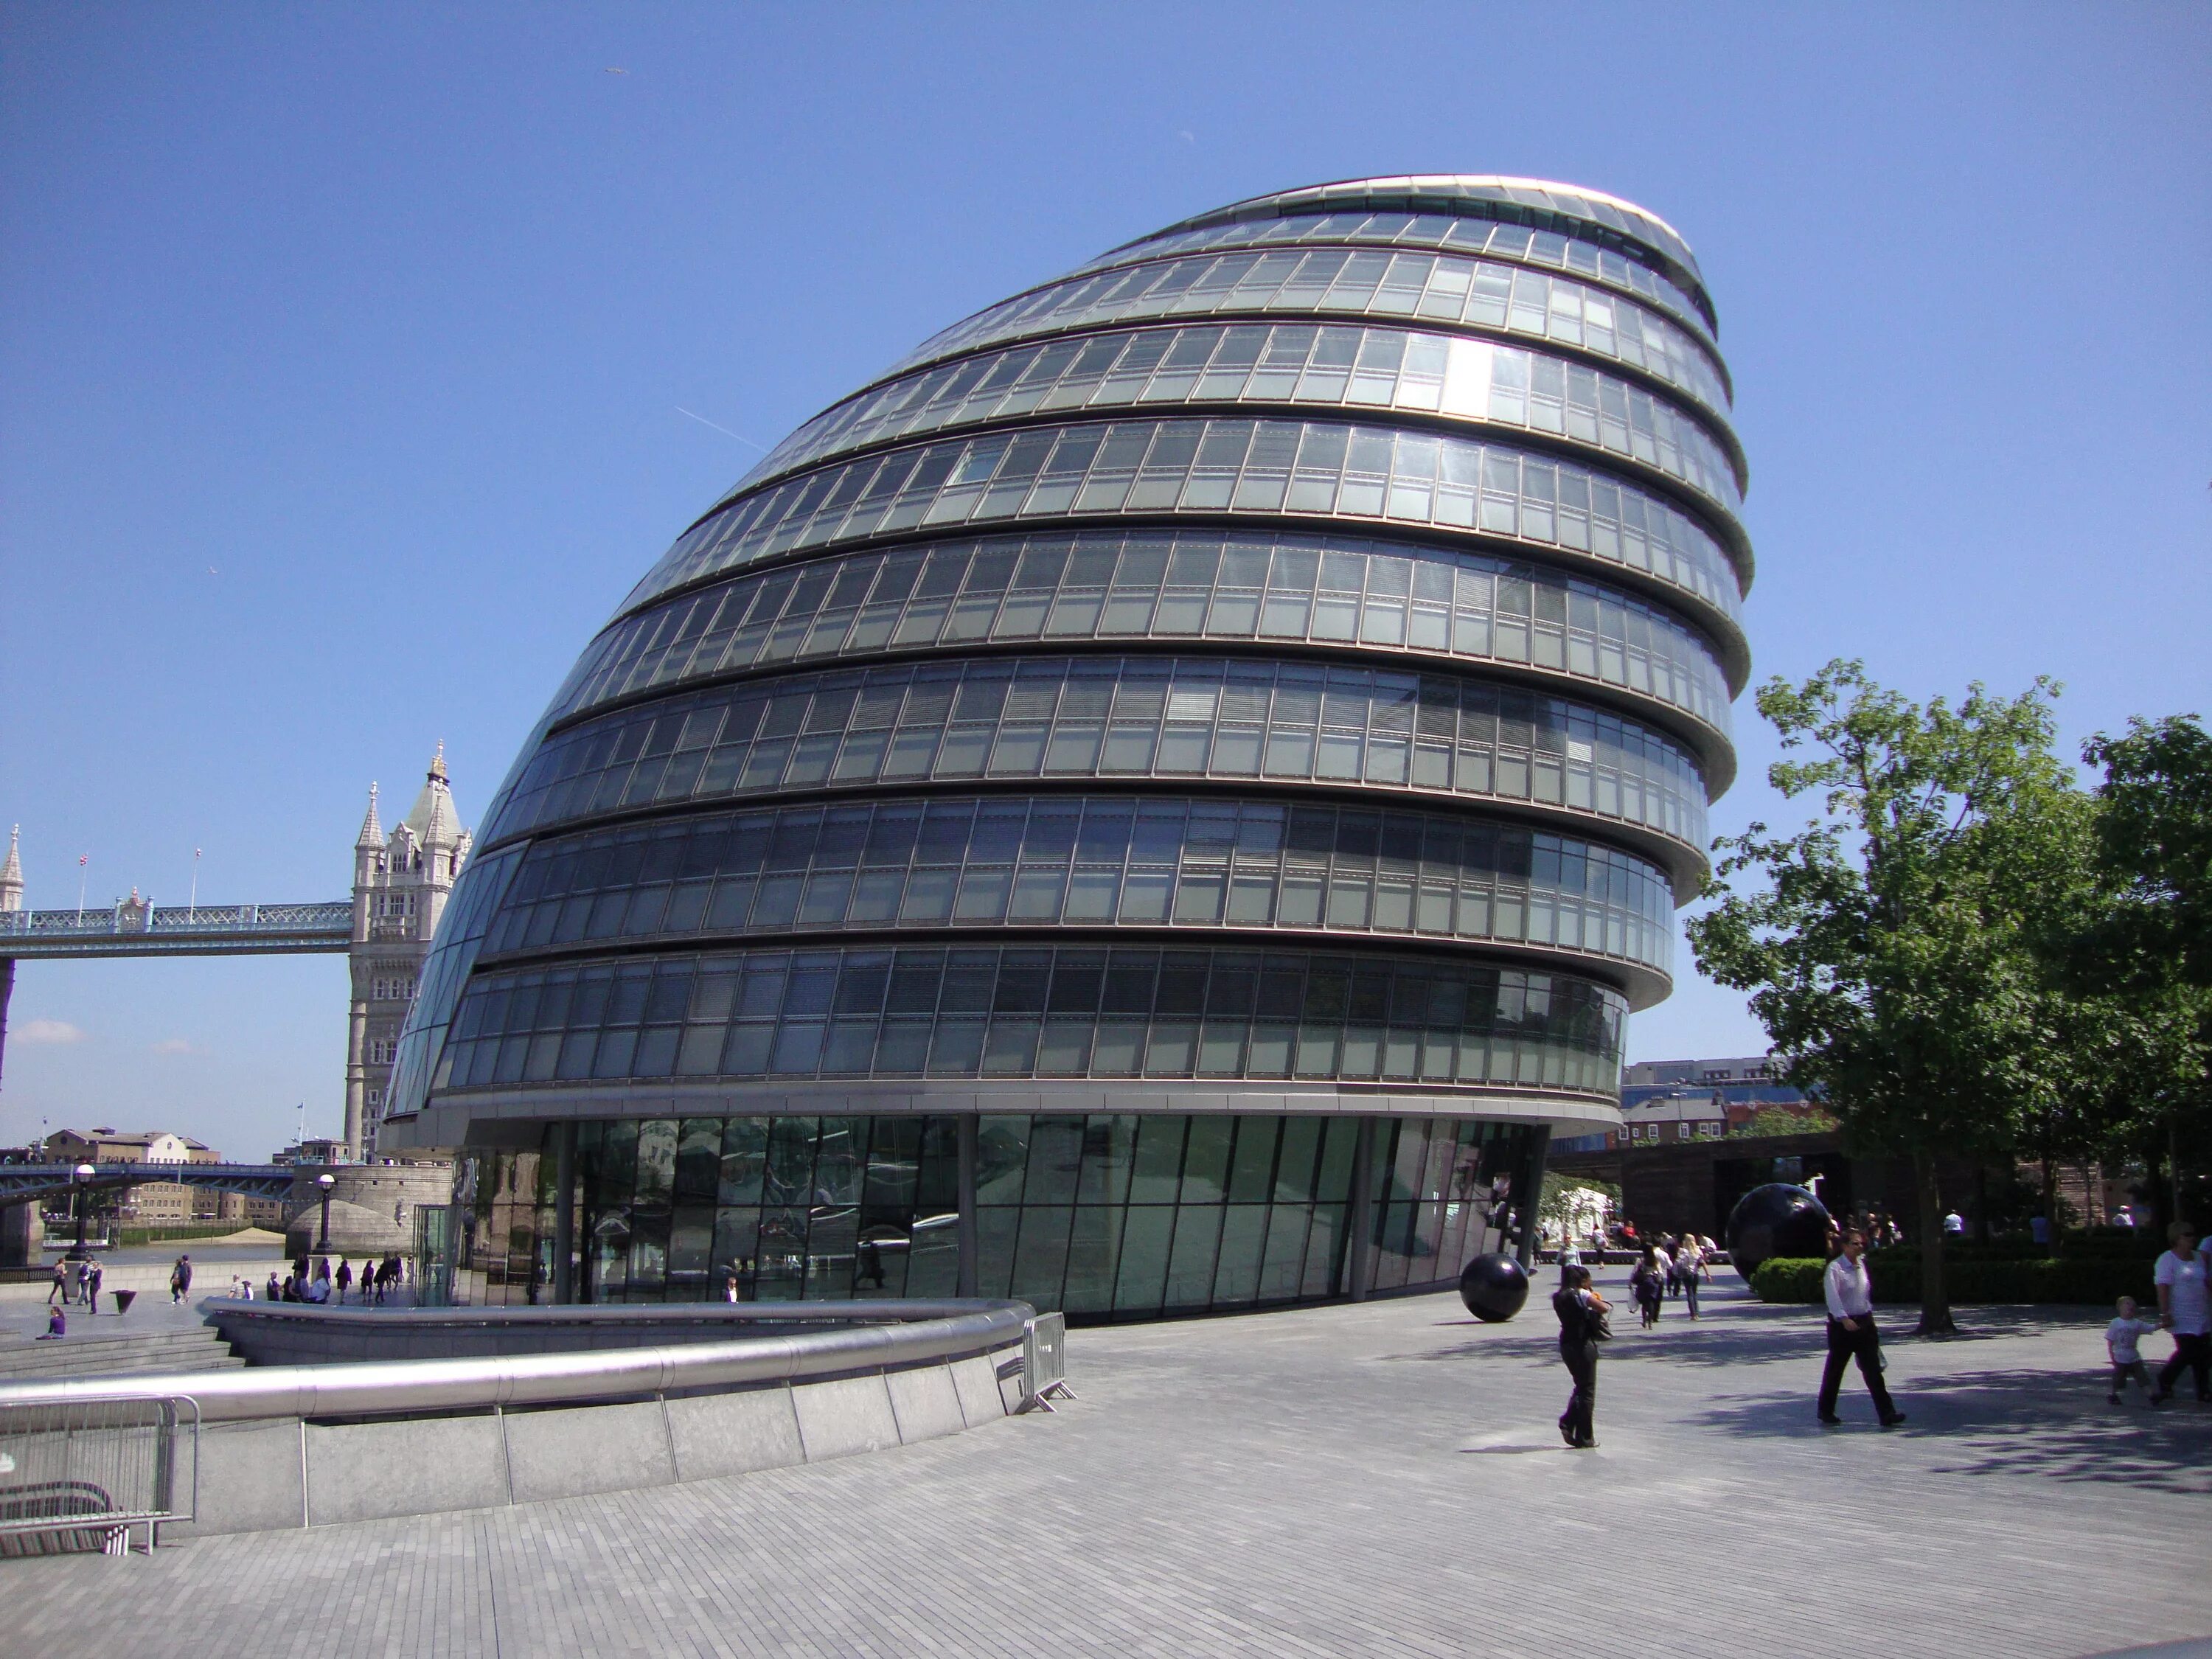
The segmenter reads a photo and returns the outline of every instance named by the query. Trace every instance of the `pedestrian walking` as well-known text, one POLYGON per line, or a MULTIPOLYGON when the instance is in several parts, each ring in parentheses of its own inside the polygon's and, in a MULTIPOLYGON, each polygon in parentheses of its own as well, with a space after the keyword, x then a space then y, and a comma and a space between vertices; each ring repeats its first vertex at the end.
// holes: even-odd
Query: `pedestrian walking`
POLYGON ((1553 1304, 1560 1326, 1559 1352, 1574 1382, 1567 1407, 1558 1421, 1565 1444, 1573 1449, 1595 1449, 1594 1417, 1600 1343, 1611 1337, 1607 1302, 1592 1286, 1589 1269, 1577 1264, 1564 1270, 1562 1285, 1553 1297, 1553 1304))
POLYGON ((90 1313, 96 1315, 99 1297, 104 1280, 104 1270, 100 1263, 96 1261, 90 1264, 86 1277, 86 1304, 90 1313))
POLYGON ((2172 1334, 2175 1345, 2172 1355, 2159 1373, 2150 1403, 2159 1405, 2172 1395, 2174 1386, 2185 1367, 2192 1371, 2197 1399, 2202 1402, 2212 1398, 2212 1389, 2208 1389, 2208 1370, 2212 1370, 2212 1294, 2208 1294, 2208 1268, 2204 1259, 2197 1251, 2196 1229, 2186 1221, 2177 1221, 2169 1227, 2170 1249, 2158 1258, 2153 1272, 2160 1307, 2160 1325, 2172 1334))
POLYGON ((1697 1235, 1688 1232, 1683 1236, 1674 1260, 1675 1273, 1680 1283, 1689 1317, 1693 1321, 1699 1318, 1700 1276, 1707 1272, 1703 1251, 1697 1235))
POLYGON ((173 1305, 182 1302, 189 1294, 192 1280, 192 1269, 189 1254, 179 1255, 173 1268, 169 1284, 173 1305))
POLYGON ((1653 1329, 1658 1322, 1664 1293, 1665 1271, 1658 1263, 1660 1253, 1655 1245, 1646 1244, 1644 1249, 1642 1258, 1631 1277, 1632 1294, 1640 1310, 1642 1328, 1653 1329))
POLYGON ((342 1306, 353 1282, 353 1270, 349 1261, 342 1257, 336 1277, 337 1300, 342 1306))
POLYGON ((52 1307, 66 1299, 69 1285, 67 1269, 64 1261, 58 1260, 53 1266, 47 1305, 52 1307))
POLYGON ((1862 1261, 1866 1241, 1855 1227, 1844 1234, 1840 1252, 1823 1274, 1827 1319, 1827 1353, 1818 1401, 1818 1420, 1825 1426, 1837 1426, 1842 1421, 1835 1410, 1844 1369, 1855 1358, 1885 1429, 1905 1421, 1905 1414, 1896 1407, 1884 1382, 1879 1340, 1872 1310, 1870 1278, 1862 1261))
POLYGON ((2139 1352, 2140 1338, 2156 1333, 2157 1323, 2137 1318, 2138 1305, 2134 1297, 2123 1295, 2117 1299, 2116 1317, 2106 1328, 2106 1339, 2112 1374, 2107 1403, 2119 1405, 2126 1382, 2131 1378, 2139 1383, 2148 1399, 2155 1394, 2149 1371, 2139 1352))

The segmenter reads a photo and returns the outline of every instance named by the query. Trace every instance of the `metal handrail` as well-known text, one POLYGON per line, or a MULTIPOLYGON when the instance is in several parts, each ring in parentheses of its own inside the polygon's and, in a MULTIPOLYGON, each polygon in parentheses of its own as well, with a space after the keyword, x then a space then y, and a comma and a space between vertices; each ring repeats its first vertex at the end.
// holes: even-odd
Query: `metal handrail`
MULTIPOLYGON (((73 1379, 52 1383, 0 1385, 0 1407, 169 1395, 192 1399, 205 1421, 369 1416, 646 1397, 693 1389, 794 1381, 930 1361, 1024 1341, 1033 1309, 1018 1301, 962 1300, 917 1303, 778 1304, 774 1315, 782 1320, 901 1319, 899 1323, 848 1324, 843 1329, 650 1347, 448 1359, 409 1359, 252 1368, 241 1370, 73 1379), (940 1316, 914 1320, 915 1309, 940 1316)), ((441 1310, 440 1316, 400 1315, 410 1323, 458 1313, 479 1321, 493 1316, 659 1313, 693 1322, 717 1309, 705 1304, 680 1310, 575 1309, 441 1310)), ((732 1320, 760 1317, 761 1304, 726 1304, 732 1320)), ((285 1310, 342 1317, 337 1310, 285 1310)))
POLYGON ((133 1384, 95 1395, 76 1395, 65 1400, 10 1402, 0 1413, 0 1534, 93 1534, 104 1535, 111 1553, 137 1524, 147 1526, 149 1553, 160 1523, 198 1516, 200 1408, 187 1395, 150 1395, 133 1384), (179 1507, 174 1455, 179 1437, 179 1406, 191 1407, 190 1440, 192 1459, 189 1499, 179 1507), (25 1474, 24 1459, 33 1480, 9 1481, 3 1476, 25 1474))

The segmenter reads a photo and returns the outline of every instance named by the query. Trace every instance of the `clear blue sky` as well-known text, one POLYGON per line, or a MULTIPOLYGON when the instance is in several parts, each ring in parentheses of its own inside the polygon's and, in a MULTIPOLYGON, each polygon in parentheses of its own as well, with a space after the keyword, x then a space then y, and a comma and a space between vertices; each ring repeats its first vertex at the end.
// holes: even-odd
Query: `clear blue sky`
MULTIPOLYGON (((1801 674, 1839 653, 1919 696, 2059 676, 2068 741, 2136 714, 2212 708, 2205 655, 2212 469, 2212 13, 2203 6, 1212 5, 979 6, 31 6, 0 7, 0 827, 21 820, 33 904, 73 905, 82 852, 99 904, 131 888, 180 902, 201 847, 200 895, 212 901, 341 896, 369 780, 402 811, 440 738, 471 823, 556 681, 636 575, 758 453, 678 409, 766 445, 943 325, 1116 243, 1209 205, 1305 182, 1398 171, 1515 172, 1591 185, 1648 204, 1692 239, 1717 294, 1753 476, 1749 509, 1761 570, 1748 610, 1759 673, 1801 674)), ((338 1126, 345 1012, 339 958, 24 966, 15 1000, 0 1144, 63 1123, 175 1127, 243 1155, 338 1126)), ((1698 984, 1685 951, 1674 1001, 1633 1023, 1635 1058, 1764 1048, 1738 999, 1698 984)), ((1738 709, 1747 767, 1717 826, 1778 814, 1748 699, 1738 709)))

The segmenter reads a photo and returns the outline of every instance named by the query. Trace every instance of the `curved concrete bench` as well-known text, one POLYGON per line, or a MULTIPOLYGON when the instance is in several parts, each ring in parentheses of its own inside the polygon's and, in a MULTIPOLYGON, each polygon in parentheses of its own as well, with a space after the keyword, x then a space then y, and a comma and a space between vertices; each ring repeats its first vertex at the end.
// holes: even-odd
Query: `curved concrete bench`
MULTIPOLYGON (((154 1374, 0 1387, 0 1407, 161 1395, 192 1400, 207 1427, 198 1437, 195 1519, 169 1524, 172 1535, 259 1530, 499 1505, 755 1472, 930 1439, 1000 1419, 1022 1404, 1021 1346, 1033 1310, 1023 1302, 705 1304, 666 1308, 354 1310, 269 1306, 267 1329, 359 1335, 373 1323, 415 1340, 434 1329, 550 1335, 566 1328, 678 1334, 690 1340, 578 1350, 259 1366, 216 1374, 154 1374), (724 1335, 730 1327, 798 1326, 775 1334, 724 1335)), ((217 1323, 254 1304, 218 1304, 217 1323)))

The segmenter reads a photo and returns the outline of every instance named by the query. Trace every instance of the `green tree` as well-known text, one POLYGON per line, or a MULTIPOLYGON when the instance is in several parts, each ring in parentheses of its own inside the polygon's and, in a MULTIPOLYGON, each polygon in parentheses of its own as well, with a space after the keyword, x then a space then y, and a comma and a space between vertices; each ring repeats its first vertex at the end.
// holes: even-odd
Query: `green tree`
POLYGON ((2096 823, 2099 861, 2110 902, 2079 938, 2077 975, 2114 990, 2179 983, 2212 988, 2212 739, 2192 716, 2175 716, 2153 723, 2134 719, 2124 737, 2099 736, 2085 746, 2085 759, 2105 769, 2096 823))
POLYGON ((2127 1152, 2144 1160, 2164 1219, 2181 1212, 2187 1167, 2202 1169, 2212 1153, 2208 1061, 2212 1061, 2212 740, 2192 715, 2134 720, 2124 736, 2101 735, 2085 745, 2084 758, 2106 772, 2097 793, 2091 871, 2063 907, 2054 907, 2041 941, 2055 982, 2072 995, 2110 1006, 2127 1032, 2117 1047, 2112 1073, 2124 1094, 2112 1103, 2115 1130, 2127 1152))
POLYGON ((1909 1155, 1915 1169, 1923 1273, 1921 1334, 1948 1334, 1955 1329, 1946 1294, 1936 1156, 1978 1159, 2011 1156, 2023 1103, 2047 1092, 2049 1055, 2033 1043, 2045 979, 2025 933, 2039 890, 2066 870, 2069 774, 2052 754, 2054 685, 2045 680, 2014 700, 1992 698, 1977 684, 1954 708, 1939 698, 1922 707, 1871 682, 1860 663, 1838 659, 1797 687, 1777 678, 1760 689, 1756 703, 1794 757, 1770 768, 1770 781, 1786 799, 1813 795, 1822 810, 1794 835, 1770 836, 1763 823, 1718 842, 1717 902, 1687 928, 1701 969, 1720 983, 1747 991, 1794 1085, 1819 1091, 1852 1146, 1909 1155), (1764 879, 1751 891, 1730 884, 1747 873, 1764 879))

